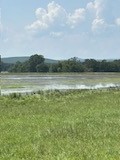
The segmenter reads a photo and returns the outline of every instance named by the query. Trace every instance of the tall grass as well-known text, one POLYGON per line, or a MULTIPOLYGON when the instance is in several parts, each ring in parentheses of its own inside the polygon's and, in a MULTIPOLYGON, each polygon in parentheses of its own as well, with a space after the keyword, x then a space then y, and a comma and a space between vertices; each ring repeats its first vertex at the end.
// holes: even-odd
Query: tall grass
POLYGON ((39 92, 39 94, 28 95, 24 96, 19 95, 3 96, 0 97, 0 160, 120 160, 120 133, 119 135, 120 128, 120 90, 112 90, 101 90, 77 91, 59 92, 61 91, 49 92, 39 92))

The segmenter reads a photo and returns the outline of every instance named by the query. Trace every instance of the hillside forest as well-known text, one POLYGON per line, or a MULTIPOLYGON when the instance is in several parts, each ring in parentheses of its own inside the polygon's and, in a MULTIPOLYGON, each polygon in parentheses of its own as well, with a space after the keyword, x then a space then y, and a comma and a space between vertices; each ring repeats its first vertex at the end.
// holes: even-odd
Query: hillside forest
POLYGON ((89 59, 85 59, 82 63, 79 58, 75 57, 71 58, 67 60, 63 60, 56 62, 58 63, 53 63, 45 62, 45 59, 43 55, 33 54, 35 55, 30 56, 29 59, 24 62, 17 61, 16 63, 7 63, 0 61, 0 71, 5 72, 5 71, 10 72, 120 72, 120 59, 108 61, 109 60, 101 60, 89 59))

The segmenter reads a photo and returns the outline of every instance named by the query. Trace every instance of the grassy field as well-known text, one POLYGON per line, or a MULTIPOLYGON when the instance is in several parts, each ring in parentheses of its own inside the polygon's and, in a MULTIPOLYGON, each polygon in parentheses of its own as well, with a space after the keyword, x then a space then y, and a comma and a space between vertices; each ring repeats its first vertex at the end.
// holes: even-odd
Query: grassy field
POLYGON ((22 96, 18 96, 15 94, 7 96, 1 96, 0 99, 0 160, 120 160, 120 90, 115 89, 111 89, 107 90, 94 90, 72 91, 62 92, 58 91, 50 92, 45 92, 37 94, 22 96))

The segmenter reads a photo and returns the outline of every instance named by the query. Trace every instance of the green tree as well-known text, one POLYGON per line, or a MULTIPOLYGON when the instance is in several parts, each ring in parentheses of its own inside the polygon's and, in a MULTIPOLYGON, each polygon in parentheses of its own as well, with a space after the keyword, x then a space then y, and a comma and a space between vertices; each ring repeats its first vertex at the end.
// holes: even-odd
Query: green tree
POLYGON ((90 72, 95 72, 99 71, 99 62, 94 59, 86 59, 84 63, 85 71, 90 72))
POLYGON ((42 64, 38 64, 36 67, 36 71, 39 72, 49 72, 49 68, 47 64, 41 63, 42 64))
POLYGON ((22 65, 22 63, 18 61, 14 64, 14 65, 9 68, 9 71, 12 72, 23 72, 21 71, 22 65))
POLYGON ((37 65, 43 64, 41 63, 44 63, 45 59, 44 59, 43 55, 34 54, 36 55, 32 55, 29 59, 29 65, 30 69, 29 67, 31 73, 32 72, 37 72, 37 67, 36 69, 37 65))
POLYGON ((80 62, 78 58, 74 57, 65 61, 61 62, 62 64, 62 71, 65 72, 83 72, 84 70, 82 63, 80 62))

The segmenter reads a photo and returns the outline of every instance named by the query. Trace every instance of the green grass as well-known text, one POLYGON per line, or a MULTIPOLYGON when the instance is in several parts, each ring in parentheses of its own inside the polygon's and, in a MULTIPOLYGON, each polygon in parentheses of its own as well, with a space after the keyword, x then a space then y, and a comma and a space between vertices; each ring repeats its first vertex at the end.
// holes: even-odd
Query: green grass
POLYGON ((16 89, 22 88, 26 88, 24 86, 20 84, 16 84, 8 85, 8 86, 4 84, 4 85, 1 86, 2 89, 15 89, 18 88, 16 89))
POLYGON ((72 91, 62 92, 57 91, 53 92, 44 92, 37 94, 23 96, 15 94, 8 96, 1 96, 0 99, 0 160, 119 160, 120 158, 120 90, 109 90, 72 91))

